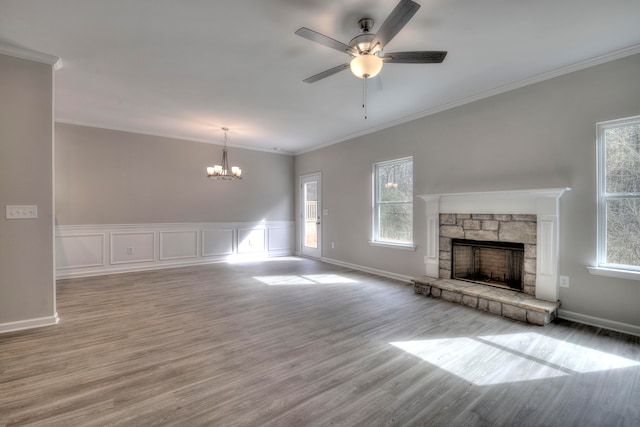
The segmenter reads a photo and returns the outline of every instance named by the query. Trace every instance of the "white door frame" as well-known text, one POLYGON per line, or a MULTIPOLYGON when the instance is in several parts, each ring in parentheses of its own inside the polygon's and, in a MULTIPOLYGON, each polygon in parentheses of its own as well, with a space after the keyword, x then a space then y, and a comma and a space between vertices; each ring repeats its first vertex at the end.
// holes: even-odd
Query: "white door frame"
POLYGON ((300 175, 299 180, 299 188, 298 186, 300 204, 299 227, 299 241, 300 255, 320 259, 322 256, 322 195, 321 172, 317 172, 309 174, 300 175), (316 248, 306 246, 306 202, 305 198, 304 185, 311 182, 317 182, 317 220, 316 224, 317 230, 317 241, 316 248))

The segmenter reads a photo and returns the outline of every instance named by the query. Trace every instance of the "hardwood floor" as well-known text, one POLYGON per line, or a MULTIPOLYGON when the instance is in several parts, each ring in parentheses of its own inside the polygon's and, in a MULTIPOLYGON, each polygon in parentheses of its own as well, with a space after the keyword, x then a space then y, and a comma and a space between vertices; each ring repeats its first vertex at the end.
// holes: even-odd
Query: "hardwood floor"
POLYGON ((284 258, 258 263, 222 264, 58 281, 58 309, 62 322, 57 326, 0 335, 0 425, 69 426, 98 426, 109 425, 319 426, 454 425, 640 426, 640 338, 561 321, 544 327, 532 326, 443 301, 414 295, 410 285, 306 259, 284 258))

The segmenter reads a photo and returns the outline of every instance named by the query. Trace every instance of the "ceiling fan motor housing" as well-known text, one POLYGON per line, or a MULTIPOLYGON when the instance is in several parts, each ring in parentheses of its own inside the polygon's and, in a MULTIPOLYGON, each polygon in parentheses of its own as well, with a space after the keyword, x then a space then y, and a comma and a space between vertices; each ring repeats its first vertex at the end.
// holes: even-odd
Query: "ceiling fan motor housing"
POLYGON ((357 36, 352 39, 349 43, 349 45, 355 48, 361 54, 365 54, 370 53, 372 54, 380 51, 379 47, 374 53, 371 48, 371 43, 376 34, 370 33, 365 33, 357 36))
POLYGON ((355 48, 361 54, 366 54, 368 53, 373 54, 382 50, 378 48, 373 52, 371 44, 376 34, 371 32, 374 22, 373 18, 363 18, 358 21, 358 25, 360 26, 361 33, 350 40, 349 45, 355 48))

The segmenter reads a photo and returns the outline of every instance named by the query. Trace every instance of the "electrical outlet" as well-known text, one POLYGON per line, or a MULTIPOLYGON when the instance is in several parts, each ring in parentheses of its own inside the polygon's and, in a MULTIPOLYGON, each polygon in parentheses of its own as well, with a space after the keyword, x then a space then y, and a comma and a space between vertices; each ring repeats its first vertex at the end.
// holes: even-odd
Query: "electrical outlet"
POLYGON ((6 205, 6 219, 38 219, 37 206, 35 205, 6 205))
POLYGON ((127 255, 133 255, 134 251, 134 248, 132 247, 127 247, 126 250, 127 255))
POLYGON ((335 243, 333 242, 331 242, 331 247, 332 249, 335 248, 335 243))
POLYGON ((559 286, 563 288, 569 288, 570 285, 569 278, 568 276, 561 276, 559 277, 560 281, 559 286))

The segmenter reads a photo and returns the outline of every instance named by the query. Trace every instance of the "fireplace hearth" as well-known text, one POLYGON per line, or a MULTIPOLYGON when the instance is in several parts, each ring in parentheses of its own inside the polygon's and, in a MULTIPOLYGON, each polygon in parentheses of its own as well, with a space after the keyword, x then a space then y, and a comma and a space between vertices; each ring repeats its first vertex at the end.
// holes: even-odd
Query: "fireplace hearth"
POLYGON ((451 266, 451 272, 452 278, 521 291, 523 290, 524 250, 524 244, 520 243, 493 241, 484 241, 461 239, 452 239, 451 266))

